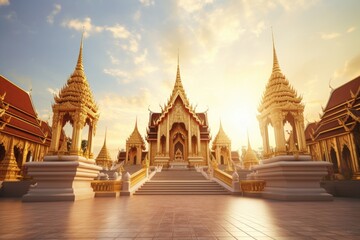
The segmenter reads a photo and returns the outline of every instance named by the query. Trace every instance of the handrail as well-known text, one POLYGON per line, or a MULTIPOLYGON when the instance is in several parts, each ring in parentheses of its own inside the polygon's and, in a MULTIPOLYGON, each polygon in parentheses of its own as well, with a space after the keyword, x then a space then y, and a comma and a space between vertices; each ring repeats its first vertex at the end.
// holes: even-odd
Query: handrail
POLYGON ((243 192, 262 192, 264 190, 266 183, 264 180, 242 180, 241 182, 240 180, 240 185, 243 192))
POLYGON ((146 174, 147 168, 143 168, 138 171, 134 173, 130 176, 130 188, 134 187, 135 185, 145 178, 146 178, 146 174))
POLYGON ((232 184, 233 180, 232 176, 225 172, 224 172, 221 170, 217 168, 215 169, 213 169, 213 177, 219 180, 227 185, 232 188, 232 184))
POLYGON ((95 180, 91 182, 91 187, 92 187, 94 192, 109 192, 120 191, 122 187, 122 181, 116 180, 95 180))

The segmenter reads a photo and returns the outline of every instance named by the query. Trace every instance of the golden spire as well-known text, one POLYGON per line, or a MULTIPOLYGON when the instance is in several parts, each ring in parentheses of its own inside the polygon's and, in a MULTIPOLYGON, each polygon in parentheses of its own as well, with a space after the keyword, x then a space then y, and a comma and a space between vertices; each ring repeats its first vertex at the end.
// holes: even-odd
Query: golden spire
POLYGON ((276 53, 273 34, 272 36, 273 40, 273 66, 272 73, 266 86, 265 92, 263 93, 261 103, 259 107, 258 106, 258 110, 261 114, 261 112, 274 106, 280 107, 291 105, 298 105, 303 107, 301 104, 302 97, 297 95, 297 93, 282 73, 280 69, 276 53))
POLYGON ((61 104, 67 102, 69 102, 76 106, 84 106, 94 114, 97 114, 98 107, 95 102, 86 76, 84 71, 83 62, 83 55, 82 53, 83 49, 83 45, 84 31, 82 34, 79 53, 77 63, 74 71, 70 77, 67 81, 66 85, 62 88, 57 96, 55 96, 55 100, 56 104, 61 104))
POLYGON ((82 70, 82 71, 84 70, 83 63, 82 51, 83 49, 83 43, 84 31, 83 31, 81 39, 80 48, 79 52, 78 59, 76 67, 76 70, 82 70))
POLYGON ((220 121, 220 125, 219 130, 213 142, 213 146, 217 144, 231 144, 231 141, 223 129, 221 119, 220 121))
POLYGON ((107 128, 105 132, 105 137, 103 146, 100 151, 96 159, 96 164, 105 168, 110 168, 112 166, 113 160, 112 160, 108 149, 107 148, 106 144, 107 132, 107 128))
POLYGON ((281 74, 281 72, 277 56, 275 46, 274 39, 274 35, 272 30, 272 34, 273 50, 273 66, 272 73, 280 72, 281 74))
POLYGON ((128 139, 127 138, 126 144, 141 144, 141 148, 144 149, 145 149, 145 143, 138 129, 137 122, 137 117, 136 119, 135 126, 133 131, 128 139))
POLYGON ((247 130, 248 145, 248 149, 251 149, 251 143, 250 145, 249 134, 247 130))

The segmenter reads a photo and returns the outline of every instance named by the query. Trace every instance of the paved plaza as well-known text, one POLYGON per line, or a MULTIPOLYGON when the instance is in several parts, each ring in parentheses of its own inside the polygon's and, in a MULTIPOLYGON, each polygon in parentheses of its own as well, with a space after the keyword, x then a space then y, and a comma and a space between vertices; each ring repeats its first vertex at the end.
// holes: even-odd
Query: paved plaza
POLYGON ((23 203, 18 199, 0 199, 0 239, 144 239, 262 239, 360 239, 360 199, 335 198, 333 202, 285 202, 247 198, 229 195, 211 196, 161 196, 137 196, 114 198, 98 198, 73 202, 51 202, 23 203))

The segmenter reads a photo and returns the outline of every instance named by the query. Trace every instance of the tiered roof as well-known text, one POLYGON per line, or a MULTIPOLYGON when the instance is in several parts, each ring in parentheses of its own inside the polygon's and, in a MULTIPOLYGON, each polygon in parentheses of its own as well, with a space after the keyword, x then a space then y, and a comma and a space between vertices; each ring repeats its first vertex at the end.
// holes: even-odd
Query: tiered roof
POLYGON ((82 52, 83 48, 83 38, 81 42, 77 64, 73 73, 67 81, 65 85, 60 91, 58 95, 54 97, 55 103, 59 105, 66 104, 69 106, 69 102, 72 107, 78 107, 85 108, 89 114, 93 115, 94 117, 97 116, 98 107, 94 100, 93 95, 88 82, 84 71, 83 62, 82 52))
POLYGON ((321 117, 320 121, 309 124, 306 128, 305 133, 307 141, 311 141, 325 139, 348 131, 352 131, 356 125, 356 124, 360 122, 360 75, 358 77, 348 82, 332 91, 327 104, 325 108, 321 117))
POLYGON ((220 127, 218 132, 212 144, 213 147, 213 149, 215 145, 230 144, 231 144, 231 140, 230 139, 227 135, 223 129, 222 124, 220 121, 220 127))
POLYGON ((248 137, 248 147, 246 152, 243 158, 243 160, 242 160, 244 165, 248 165, 250 164, 252 165, 259 164, 259 160, 255 152, 251 147, 250 141, 248 137))
POLYGON ((110 164, 110 167, 113 162, 113 160, 111 158, 109 150, 107 149, 106 142, 106 135, 105 133, 105 137, 103 146, 100 151, 96 159, 96 164, 105 167, 105 166, 109 167, 109 166, 110 164))
POLYGON ((210 133, 208 127, 207 112, 196 113, 194 108, 190 104, 185 92, 181 79, 179 63, 178 63, 175 83, 170 97, 166 105, 162 109, 161 113, 158 113, 150 111, 149 120, 146 139, 149 141, 151 140, 155 141, 157 138, 157 130, 158 126, 163 120, 168 115, 175 104, 176 100, 180 98, 182 102, 184 107, 199 125, 200 129, 200 135, 201 139, 210 139, 210 133))
POLYGON ((145 149, 145 143, 139 131, 138 130, 137 123, 137 119, 135 125, 135 126, 133 131, 129 138, 128 138, 126 142, 127 146, 128 144, 130 145, 137 144, 141 144, 141 147, 144 151, 145 149))
POLYGON ((39 119, 35 111, 30 95, 25 91, 14 84, 4 77, 0 75, 0 132, 36 143, 48 146, 50 145, 51 134, 51 130, 49 125, 39 119))
POLYGON ((298 95, 295 89, 291 86, 289 82, 285 77, 285 76, 281 71, 279 63, 276 52, 274 41, 273 42, 273 66, 271 75, 265 89, 264 94, 263 92, 261 103, 258 109, 260 113, 274 107, 280 107, 290 109, 295 106, 299 106, 305 107, 301 103, 302 97, 298 95))
POLYGON ((203 123, 196 113, 194 108, 190 104, 186 94, 181 80, 179 63, 177 66, 177 70, 176 79, 172 93, 167 103, 163 109, 160 115, 157 119, 155 123, 158 126, 161 122, 163 120, 173 107, 177 98, 181 99, 183 103, 185 108, 195 120, 199 125, 203 125, 203 123))

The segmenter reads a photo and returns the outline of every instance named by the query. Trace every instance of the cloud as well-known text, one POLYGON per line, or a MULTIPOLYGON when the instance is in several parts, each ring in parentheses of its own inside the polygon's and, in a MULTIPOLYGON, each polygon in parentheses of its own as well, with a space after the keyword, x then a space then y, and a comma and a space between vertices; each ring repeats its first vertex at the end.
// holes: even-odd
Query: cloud
POLYGON ((342 67, 334 72, 333 77, 335 81, 343 83, 348 81, 358 76, 360 76, 360 67, 359 69, 360 63, 360 54, 356 55, 356 56, 349 60, 344 63, 343 67, 342 67))
POLYGON ((341 34, 336 32, 331 32, 333 33, 321 33, 321 38, 325 40, 329 40, 334 39, 340 36, 341 36, 341 34))
POLYGON ((105 29, 110 32, 111 32, 114 38, 117 39, 125 39, 129 38, 131 34, 130 33, 125 27, 119 24, 115 24, 117 25, 110 27, 106 27, 105 29))
POLYGON ((89 37, 91 34, 103 32, 104 28, 105 27, 93 25, 91 22, 91 18, 89 17, 87 17, 82 20, 76 19, 74 19, 66 20, 62 22, 62 26, 67 28, 76 30, 77 31, 81 31, 85 30, 84 35, 85 38, 89 37))
POLYGON ((9 0, 0 0, 0 6, 6 6, 10 4, 9 0))
POLYGON ((351 32, 355 31, 356 27, 352 26, 353 27, 348 28, 346 32, 349 33, 353 33, 351 32))
POLYGON ((145 49, 143 53, 144 54, 142 54, 139 56, 135 57, 134 62, 136 65, 141 63, 145 61, 148 53, 147 49, 145 49))
POLYGON ((258 38, 261 33, 262 33, 265 28, 265 23, 262 21, 260 21, 252 31, 258 38))
POLYGON ((138 65, 132 69, 126 69, 126 70, 118 68, 106 68, 103 70, 105 74, 109 75, 117 79, 119 83, 126 84, 138 80, 146 75, 154 72, 158 70, 158 68, 148 63, 144 62, 144 63, 138 65))
POLYGON ((54 7, 53 11, 50 13, 51 14, 47 16, 47 22, 51 24, 55 23, 54 22, 54 18, 61 10, 61 5, 59 4, 55 4, 54 7))
POLYGON ((138 113, 140 108, 143 112, 147 108, 150 101, 151 93, 147 88, 140 88, 136 95, 128 96, 121 96, 115 93, 106 94, 106 95, 100 98, 101 99, 98 103, 101 110, 101 116, 102 120, 111 120, 119 118, 119 116, 125 116, 124 112, 125 113, 138 113))
POLYGON ((142 5, 147 7, 155 4, 155 1, 153 0, 139 0, 142 5))
POLYGON ((181 8, 186 11, 186 12, 191 13, 201 10, 208 4, 212 3, 214 1, 212 0, 178 0, 177 2, 177 6, 181 8))
POLYGON ((53 95, 57 95, 59 91, 59 89, 55 88, 57 89, 54 89, 49 87, 48 86, 47 91, 53 95))
POLYGON ((111 63, 115 65, 118 65, 120 62, 120 60, 114 56, 113 56, 111 52, 110 51, 106 53, 109 55, 111 63))

